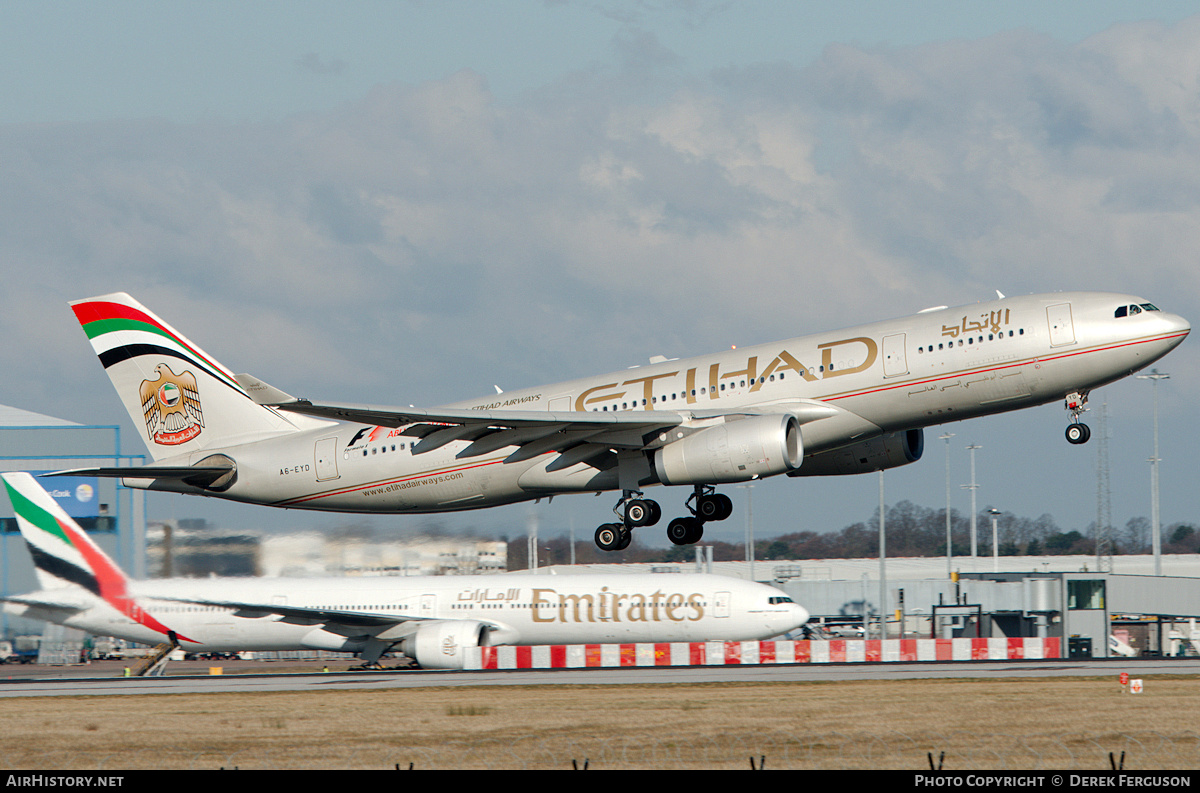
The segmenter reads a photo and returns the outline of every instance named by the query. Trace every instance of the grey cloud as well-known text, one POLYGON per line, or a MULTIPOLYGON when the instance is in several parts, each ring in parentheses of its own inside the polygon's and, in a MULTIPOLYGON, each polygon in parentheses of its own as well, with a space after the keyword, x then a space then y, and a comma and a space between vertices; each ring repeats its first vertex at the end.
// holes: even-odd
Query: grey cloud
MULTIPOLYGON (((315 395, 377 402, 382 388, 399 401, 439 401, 486 393, 494 381, 510 387, 641 362, 648 354, 690 354, 848 323, 846 305, 865 318, 988 296, 997 285, 1016 293, 1090 285, 1156 294, 1169 287, 1183 312, 1197 314, 1191 253, 1200 243, 1200 226, 1187 214, 1200 194, 1200 111, 1174 86, 1190 62, 1196 24, 1169 29, 1129 25, 1073 48, 1027 32, 906 49, 833 47, 806 69, 779 63, 719 71, 711 80, 679 79, 655 71, 663 56, 642 63, 644 85, 622 75, 578 74, 520 101, 497 103, 483 76, 468 70, 420 85, 387 84, 340 108, 270 123, 174 125, 139 121, 0 129, 0 255, 30 266, 12 274, 0 307, 23 318, 25 294, 52 300, 33 321, 37 338, 61 339, 59 301, 115 289, 149 293, 163 304, 204 306, 197 329, 180 328, 215 349, 232 327, 251 327, 225 344, 266 380, 315 395), (1129 50, 1153 51, 1151 63, 1129 56, 1129 50), (1149 239, 1154 261, 1141 263, 1149 239)), ((654 55, 658 42, 632 38, 629 43, 654 55)), ((72 383, 92 382, 96 372, 71 373, 72 383)))

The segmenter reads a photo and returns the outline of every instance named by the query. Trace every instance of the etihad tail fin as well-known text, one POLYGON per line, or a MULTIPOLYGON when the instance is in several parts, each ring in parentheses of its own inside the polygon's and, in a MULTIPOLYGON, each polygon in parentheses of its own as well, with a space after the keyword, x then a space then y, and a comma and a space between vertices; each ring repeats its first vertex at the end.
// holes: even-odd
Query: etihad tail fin
POLYGON ((71 306, 134 423, 140 429, 152 457, 157 460, 210 449, 225 447, 296 431, 294 422, 256 401, 230 371, 126 293, 117 293, 73 302, 71 306))
POLYGON ((12 505, 20 531, 32 555, 39 584, 42 589, 63 592, 85 590, 103 600, 130 619, 165 636, 171 635, 171 631, 146 612, 131 595, 128 577, 117 565, 27 472, 11 472, 0 474, 12 505))

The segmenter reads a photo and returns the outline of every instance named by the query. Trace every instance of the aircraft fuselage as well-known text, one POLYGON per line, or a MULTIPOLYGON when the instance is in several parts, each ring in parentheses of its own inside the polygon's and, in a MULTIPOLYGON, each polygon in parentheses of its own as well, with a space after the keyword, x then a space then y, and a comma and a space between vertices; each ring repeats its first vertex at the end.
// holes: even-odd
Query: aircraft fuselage
MULTIPOLYGON (((597 412, 672 411, 685 415, 684 430, 714 423, 713 412, 782 411, 817 401, 837 409, 835 415, 801 424, 804 462, 791 476, 848 472, 844 464, 832 465, 837 450, 924 427, 1049 403, 1111 383, 1156 361, 1180 343, 1191 328, 1183 318, 1153 309, 1117 318, 1119 307, 1147 305, 1145 300, 1129 295, 1077 292, 1009 298, 962 307, 932 310, 906 317, 681 360, 666 360, 612 373, 499 394, 445 406, 450 409, 597 412)), ((513 446, 465 455, 471 441, 453 441, 425 453, 404 428, 312 420, 316 427, 274 439, 199 452, 175 462, 189 465, 218 451, 237 460, 237 482, 220 497, 283 507, 354 512, 417 513, 472 509, 570 492, 594 492, 619 489, 618 471, 576 466, 551 472, 546 466, 556 455, 553 447, 528 459, 512 460, 513 446)), ((206 492, 177 482, 126 480, 127 484, 190 492, 206 492)), ((637 477, 639 487, 663 481, 648 458, 637 477)), ((657 443, 667 444, 675 438, 665 431, 657 443)))

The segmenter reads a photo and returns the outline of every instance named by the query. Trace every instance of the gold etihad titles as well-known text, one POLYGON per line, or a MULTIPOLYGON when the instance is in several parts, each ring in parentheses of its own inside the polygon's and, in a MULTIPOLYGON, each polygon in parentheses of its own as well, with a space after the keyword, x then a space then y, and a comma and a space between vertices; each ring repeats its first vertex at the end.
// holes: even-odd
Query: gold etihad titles
POLYGON ((1002 328, 1010 325, 1010 309, 993 310, 985 314, 979 314, 980 320, 970 320, 964 315, 960 323, 952 326, 942 325, 942 336, 948 336, 955 339, 960 335, 971 335, 988 331, 996 334, 1000 333, 1002 328))
MULTIPOLYGON (((757 393, 772 376, 790 371, 809 382, 861 372, 870 368, 878 358, 878 345, 872 338, 854 337, 818 345, 820 368, 810 367, 786 350, 781 351, 760 370, 758 356, 747 356, 745 365, 733 364, 735 368, 722 371, 720 363, 713 363, 704 370, 692 368, 682 372, 684 383, 683 396, 688 404, 720 399, 723 393, 722 384, 728 389, 749 382, 748 393, 757 393)), ((648 406, 656 402, 655 396, 670 388, 663 382, 681 376, 679 370, 598 385, 584 391, 575 399, 575 411, 587 411, 624 400, 632 406, 648 406)))

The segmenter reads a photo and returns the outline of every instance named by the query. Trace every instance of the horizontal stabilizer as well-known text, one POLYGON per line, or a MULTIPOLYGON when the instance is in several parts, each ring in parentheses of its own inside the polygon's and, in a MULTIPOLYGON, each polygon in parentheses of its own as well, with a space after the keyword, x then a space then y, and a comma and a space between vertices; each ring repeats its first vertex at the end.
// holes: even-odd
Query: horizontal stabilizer
POLYGON ((66 588, 62 590, 39 592, 17 595, 0 596, 0 602, 9 602, 33 607, 73 612, 82 612, 96 604, 75 595, 79 594, 66 588))
POLYGON ((178 480, 195 487, 210 488, 223 477, 235 470, 232 465, 220 466, 152 466, 84 468, 63 470, 47 473, 40 476, 91 476, 103 478, 138 479, 163 479, 178 480))

